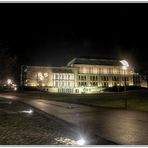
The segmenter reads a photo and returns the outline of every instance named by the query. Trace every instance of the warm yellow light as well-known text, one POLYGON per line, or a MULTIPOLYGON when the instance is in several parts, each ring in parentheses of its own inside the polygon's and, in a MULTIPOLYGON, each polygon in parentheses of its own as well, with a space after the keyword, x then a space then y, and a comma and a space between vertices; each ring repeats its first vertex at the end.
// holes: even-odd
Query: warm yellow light
POLYGON ((112 87, 112 84, 109 84, 109 87, 112 87))
POLYGON ((31 83, 31 86, 38 86, 34 83, 31 83))
POLYGON ((126 66, 122 66, 123 71, 124 70, 127 70, 127 67, 126 66))
POLYGON ((45 85, 43 82, 42 86, 44 87, 45 85))
POLYGON ((10 79, 8 79, 7 82, 8 85, 12 84, 12 80, 10 79))
POLYGON ((42 81, 44 78, 41 72, 38 72, 38 78, 42 81))
POLYGON ((44 73, 44 77, 48 77, 48 73, 44 73))

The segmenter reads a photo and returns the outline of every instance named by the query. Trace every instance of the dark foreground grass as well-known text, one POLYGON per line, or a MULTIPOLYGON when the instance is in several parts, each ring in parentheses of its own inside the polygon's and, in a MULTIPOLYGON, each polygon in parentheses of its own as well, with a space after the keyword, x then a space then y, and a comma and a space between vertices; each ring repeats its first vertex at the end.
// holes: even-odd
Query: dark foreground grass
POLYGON ((7 101, 7 100, 0 99, 0 145, 54 145, 59 144, 63 145, 67 144, 71 144, 74 142, 74 138, 72 133, 68 128, 67 126, 62 125, 62 124, 47 117, 42 113, 34 111, 32 114, 28 114, 20 112, 20 111, 32 109, 28 106, 20 103, 7 101))
POLYGON ((122 92, 116 93, 102 93, 94 95, 89 94, 85 95, 84 94, 78 95, 62 94, 58 94, 40 93, 31 93, 27 92, 23 93, 12 93, 12 95, 14 95, 26 98, 33 99, 45 99, 50 100, 67 102, 74 103, 91 105, 103 107, 116 108, 124 108, 125 106, 125 98, 127 99, 128 105, 128 109, 133 110, 144 111, 148 111, 148 90, 135 90, 133 91, 122 92))

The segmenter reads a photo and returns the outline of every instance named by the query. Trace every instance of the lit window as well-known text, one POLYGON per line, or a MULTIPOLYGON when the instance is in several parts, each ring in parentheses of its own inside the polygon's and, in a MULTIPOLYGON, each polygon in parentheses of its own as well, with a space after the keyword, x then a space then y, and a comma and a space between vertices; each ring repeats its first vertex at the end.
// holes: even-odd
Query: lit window
POLYGON ((70 78, 70 74, 68 74, 68 81, 70 78))
POLYGON ((74 74, 72 74, 72 80, 74 80, 74 74))
POLYGON ((63 80, 64 78, 64 74, 61 74, 62 78, 63 80))
POLYGON ((57 83, 56 81, 55 86, 58 86, 58 82, 57 83))
POLYGON ((62 82, 62 86, 64 86, 64 82, 62 82))
POLYGON ((57 80, 59 78, 59 74, 58 74, 55 75, 57 80))
POLYGON ((92 76, 90 76, 90 80, 92 80, 92 76))

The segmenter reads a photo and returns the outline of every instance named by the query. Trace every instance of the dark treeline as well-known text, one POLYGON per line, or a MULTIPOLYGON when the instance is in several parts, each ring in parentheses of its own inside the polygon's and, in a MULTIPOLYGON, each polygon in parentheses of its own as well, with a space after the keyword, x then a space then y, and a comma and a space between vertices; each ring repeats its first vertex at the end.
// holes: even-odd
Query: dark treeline
POLYGON ((7 47, 5 47, 0 41, 0 83, 1 87, 5 82, 6 84, 7 79, 10 79, 14 82, 13 83, 19 84, 20 82, 20 77, 21 65, 24 64, 26 64, 21 60, 24 60, 23 57, 20 56, 16 54, 11 51, 11 48, 7 47))

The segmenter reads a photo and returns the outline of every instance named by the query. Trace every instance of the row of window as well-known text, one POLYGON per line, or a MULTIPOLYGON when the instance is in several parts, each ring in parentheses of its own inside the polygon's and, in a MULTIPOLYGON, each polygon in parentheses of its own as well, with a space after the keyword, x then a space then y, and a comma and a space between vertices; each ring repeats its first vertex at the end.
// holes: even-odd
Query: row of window
POLYGON ((73 93, 73 89, 70 89, 60 88, 59 87, 58 92, 63 93, 73 93))
POLYGON ((53 79, 57 79, 60 80, 58 79, 63 80, 74 80, 74 74, 70 74, 60 73, 54 73, 53 78, 53 79))
POLYGON ((107 68, 103 67, 105 68, 90 67, 80 67, 79 72, 82 73, 87 73, 102 74, 123 74, 125 73, 123 72, 128 73, 130 72, 127 70, 125 71, 121 68, 107 68))
POLYGON ((54 86, 57 87, 74 87, 74 82, 56 82, 58 81, 54 82, 54 86))
MULTIPOLYGON (((120 79, 120 77, 118 76, 113 76, 111 77, 112 81, 119 81, 120 79)), ((90 76, 90 81, 97 81, 98 80, 98 76, 90 76)), ((109 76, 101 76, 101 80, 104 81, 108 81, 109 80, 109 76)), ((80 76, 79 74, 79 80, 83 80, 82 81, 87 79, 87 77, 85 76, 80 76)), ((124 81, 129 81, 129 77, 121 77, 121 80, 124 81)))
MULTIPOLYGON (((99 80, 98 79, 98 77, 96 76, 90 76, 90 80, 95 81, 99 80)), ((86 76, 82 76, 84 75, 80 76, 79 74, 79 80, 86 80, 87 79, 86 76)))
MULTIPOLYGON (((109 83, 108 82, 104 82, 100 84, 102 84, 102 87, 109 87, 109 83)), ((116 82, 115 84, 113 81, 112 86, 118 86, 116 82)), ((126 87, 127 86, 129 85, 129 82, 126 82, 126 87)), ((121 83, 122 87, 123 85, 124 87, 125 83, 121 83)))
MULTIPOLYGON (((101 86, 105 87, 109 87, 109 82, 103 82, 102 81, 101 86)), ((88 84, 87 82, 79 82, 79 86, 88 86, 88 84)), ((90 82, 90 85, 89 86, 98 86, 98 82, 90 82)), ((112 86, 117 86, 117 83, 113 82, 112 81, 112 86)), ((126 81, 126 85, 129 85, 128 81, 127 83, 126 81)), ((123 82, 122 85, 125 85, 123 82)))
POLYGON ((79 82, 79 86, 87 86, 87 82, 79 82))
POLYGON ((98 79, 98 77, 96 76, 90 76, 90 80, 95 81, 99 80, 98 79))
POLYGON ((90 86, 98 86, 98 82, 90 82, 90 86))
POLYGON ((86 80, 86 76, 80 76, 79 74, 79 80, 86 80))

